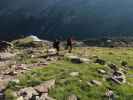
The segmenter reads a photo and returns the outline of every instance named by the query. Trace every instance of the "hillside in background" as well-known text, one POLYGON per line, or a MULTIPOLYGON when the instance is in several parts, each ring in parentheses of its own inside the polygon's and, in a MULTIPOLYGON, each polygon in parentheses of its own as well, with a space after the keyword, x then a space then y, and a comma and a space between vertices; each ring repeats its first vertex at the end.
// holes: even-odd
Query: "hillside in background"
POLYGON ((118 0, 110 0, 112 1, 106 0, 66 0, 40 0, 36 1, 30 0, 15 0, 9 1, 11 0, 7 0, 3 1, 0 1, 0 39, 13 39, 16 37, 33 33, 37 33, 38 36, 44 38, 52 39, 56 37, 64 38, 65 37, 71 35, 75 36, 76 38, 83 39, 92 37, 96 37, 109 36, 107 37, 114 36, 131 36, 133 32, 133 27, 132 29, 133 24, 132 15, 133 15, 132 10, 133 12, 133 2, 130 0, 122 0, 124 1, 118 0))

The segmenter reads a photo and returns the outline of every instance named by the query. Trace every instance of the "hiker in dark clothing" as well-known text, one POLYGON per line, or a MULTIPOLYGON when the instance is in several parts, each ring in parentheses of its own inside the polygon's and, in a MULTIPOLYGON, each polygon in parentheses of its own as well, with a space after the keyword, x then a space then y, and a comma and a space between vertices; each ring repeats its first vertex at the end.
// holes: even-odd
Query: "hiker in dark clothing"
POLYGON ((60 50, 60 41, 57 39, 56 39, 53 44, 53 48, 55 48, 57 52, 56 54, 58 55, 60 50))
POLYGON ((73 45, 72 41, 73 43, 73 39, 71 37, 67 39, 67 45, 66 49, 70 50, 69 51, 69 53, 71 53, 73 48, 72 44, 73 45))

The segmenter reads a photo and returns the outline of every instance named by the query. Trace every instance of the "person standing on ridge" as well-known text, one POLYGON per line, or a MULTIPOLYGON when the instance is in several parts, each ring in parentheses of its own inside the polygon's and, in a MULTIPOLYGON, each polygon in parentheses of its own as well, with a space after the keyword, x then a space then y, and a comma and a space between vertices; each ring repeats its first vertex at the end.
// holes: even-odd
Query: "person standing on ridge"
POLYGON ((67 49, 69 53, 71 53, 73 48, 73 41, 72 37, 69 37, 67 40, 67 45, 66 49, 67 49))
POLYGON ((59 55, 60 47, 60 41, 57 39, 56 39, 53 44, 53 48, 55 48, 57 52, 56 54, 59 55))

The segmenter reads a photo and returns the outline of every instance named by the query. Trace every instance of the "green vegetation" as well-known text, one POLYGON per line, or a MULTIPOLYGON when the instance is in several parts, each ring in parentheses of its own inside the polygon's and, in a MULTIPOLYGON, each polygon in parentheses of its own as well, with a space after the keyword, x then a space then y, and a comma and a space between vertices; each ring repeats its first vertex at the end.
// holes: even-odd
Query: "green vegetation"
POLYGON ((56 79, 56 84, 54 89, 50 90, 50 96, 57 99, 58 100, 65 100, 68 95, 72 93, 76 94, 80 100, 106 100, 106 98, 104 98, 105 93, 108 87, 112 88, 115 93, 117 100, 132 100, 133 96, 133 89, 131 85, 128 83, 133 84, 133 78, 128 77, 128 74, 133 75, 133 70, 128 71, 126 75, 127 75, 127 81, 125 84, 121 85, 116 84, 105 80, 103 80, 103 76, 98 73, 96 69, 104 69, 108 72, 108 68, 103 65, 93 63, 94 60, 96 56, 106 61, 106 63, 114 63, 120 66, 121 68, 121 62, 123 61, 127 61, 130 66, 133 65, 133 49, 131 48, 75 48, 75 54, 91 59, 92 62, 89 64, 74 64, 68 60, 66 59, 58 61, 55 63, 51 64, 46 67, 38 68, 34 68, 32 71, 28 72, 24 75, 21 75, 17 77, 21 80, 19 84, 10 83, 9 85, 10 91, 6 92, 8 93, 12 90, 17 90, 24 87, 37 85, 43 82, 44 81, 52 79, 56 79), (93 79, 98 80, 103 83, 102 84, 101 86, 92 86, 92 87, 87 84, 87 81, 95 80, 93 79), (72 72, 79 72, 79 76, 70 76, 71 71, 72 72))

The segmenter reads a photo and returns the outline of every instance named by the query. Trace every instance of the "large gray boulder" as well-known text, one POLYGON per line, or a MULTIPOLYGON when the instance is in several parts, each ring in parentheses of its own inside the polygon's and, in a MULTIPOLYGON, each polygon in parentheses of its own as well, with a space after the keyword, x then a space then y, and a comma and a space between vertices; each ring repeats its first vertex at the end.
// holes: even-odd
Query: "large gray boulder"
POLYGON ((73 63, 79 64, 82 63, 89 63, 91 61, 89 59, 76 56, 71 55, 67 55, 67 58, 73 63))

